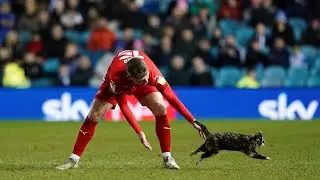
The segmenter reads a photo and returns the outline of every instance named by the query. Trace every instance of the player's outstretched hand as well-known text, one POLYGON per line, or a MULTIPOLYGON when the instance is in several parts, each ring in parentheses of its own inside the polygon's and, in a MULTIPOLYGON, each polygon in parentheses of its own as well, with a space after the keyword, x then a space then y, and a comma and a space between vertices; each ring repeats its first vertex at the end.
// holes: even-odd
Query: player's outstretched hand
POLYGON ((195 120, 192 124, 193 127, 198 130, 200 137, 204 138, 205 139, 206 138, 204 133, 201 127, 194 122, 196 122, 195 120))
POLYGON ((146 148, 150 151, 152 151, 152 148, 150 144, 147 140, 145 134, 142 132, 138 134, 139 137, 141 142, 145 148, 146 148))

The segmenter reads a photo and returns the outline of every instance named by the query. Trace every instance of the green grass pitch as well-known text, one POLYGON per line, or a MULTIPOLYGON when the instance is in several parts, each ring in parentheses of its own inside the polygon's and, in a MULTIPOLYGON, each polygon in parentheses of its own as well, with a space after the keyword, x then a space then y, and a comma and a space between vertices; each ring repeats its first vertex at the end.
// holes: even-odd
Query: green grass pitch
POLYGON ((222 152, 216 156, 206 160, 197 166, 195 164, 200 155, 190 157, 190 152, 199 146, 203 141, 196 132, 187 122, 179 121, 172 122, 172 147, 173 155, 182 169, 178 171, 172 171, 161 168, 162 160, 154 130, 154 122, 145 122, 141 124, 153 148, 153 152, 149 152, 143 148, 134 132, 127 123, 114 123, 102 122, 98 125, 95 136, 82 157, 80 168, 68 171, 58 171, 53 168, 62 162, 69 156, 79 128, 81 124, 73 122, 50 123, 42 122, 21 122, 0 122, 0 179, 8 180, 13 179, 25 179, 29 180, 42 179, 83 179, 87 180, 94 179, 151 179, 155 180, 164 179, 270 179, 308 179, 320 179, 320 121, 302 122, 303 121, 285 122, 259 121, 203 121, 211 131, 234 131, 244 133, 254 133, 262 129, 267 142, 265 146, 259 149, 260 152, 270 157, 269 161, 251 159, 238 152, 222 152))

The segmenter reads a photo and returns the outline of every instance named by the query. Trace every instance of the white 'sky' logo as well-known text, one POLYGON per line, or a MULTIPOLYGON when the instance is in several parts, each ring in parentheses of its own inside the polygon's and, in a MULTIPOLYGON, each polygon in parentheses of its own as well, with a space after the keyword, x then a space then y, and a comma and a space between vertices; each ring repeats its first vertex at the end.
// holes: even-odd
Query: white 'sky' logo
POLYGON ((303 103, 299 100, 295 100, 292 102, 288 104, 287 96, 285 93, 281 93, 278 97, 278 99, 276 100, 265 100, 260 103, 258 107, 258 110, 261 115, 272 120, 293 120, 297 118, 304 120, 310 120, 313 118, 316 111, 318 107, 319 103, 317 100, 313 100, 305 107, 303 103))
POLYGON ((78 121, 84 119, 88 113, 90 108, 84 100, 80 99, 76 100, 72 103, 71 94, 69 93, 64 93, 61 95, 61 99, 50 99, 44 102, 42 106, 42 110, 44 114, 47 121, 66 120, 71 120, 78 121))

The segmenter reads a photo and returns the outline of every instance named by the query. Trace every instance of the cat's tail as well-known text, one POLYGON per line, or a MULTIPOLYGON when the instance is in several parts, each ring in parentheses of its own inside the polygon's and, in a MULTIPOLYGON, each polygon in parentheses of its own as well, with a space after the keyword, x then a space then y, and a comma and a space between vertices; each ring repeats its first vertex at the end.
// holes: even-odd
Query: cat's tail
POLYGON ((196 124, 200 126, 206 137, 208 137, 210 134, 211 136, 211 134, 205 125, 204 125, 198 121, 195 121, 196 124))

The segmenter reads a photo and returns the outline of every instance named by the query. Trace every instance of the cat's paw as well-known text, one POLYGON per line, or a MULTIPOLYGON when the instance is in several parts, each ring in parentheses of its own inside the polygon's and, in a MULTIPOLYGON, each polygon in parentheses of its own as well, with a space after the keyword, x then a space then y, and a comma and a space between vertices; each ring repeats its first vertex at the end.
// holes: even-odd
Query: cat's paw
POLYGON ((267 157, 264 159, 269 160, 270 160, 270 157, 267 157))

